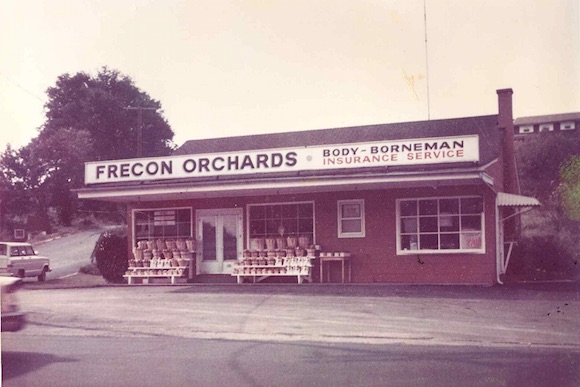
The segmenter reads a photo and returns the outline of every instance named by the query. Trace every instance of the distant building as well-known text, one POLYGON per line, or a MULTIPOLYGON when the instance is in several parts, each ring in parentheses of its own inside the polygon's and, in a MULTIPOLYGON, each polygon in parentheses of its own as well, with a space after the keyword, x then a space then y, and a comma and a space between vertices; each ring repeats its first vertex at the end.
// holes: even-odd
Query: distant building
POLYGON ((521 139, 524 135, 535 134, 542 132, 570 132, 577 133, 577 129, 580 125, 580 112, 576 112, 574 113, 567 113, 548 115, 544 115, 525 117, 515 118, 514 125, 515 137, 521 139))

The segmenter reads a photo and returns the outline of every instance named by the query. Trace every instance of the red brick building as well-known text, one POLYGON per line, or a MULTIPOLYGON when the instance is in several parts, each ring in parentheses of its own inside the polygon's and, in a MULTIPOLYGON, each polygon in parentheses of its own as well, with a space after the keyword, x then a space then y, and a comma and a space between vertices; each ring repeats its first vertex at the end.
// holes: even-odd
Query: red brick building
POLYGON ((282 275, 280 268, 261 268, 248 260, 251 268, 240 266, 243 258, 262 249, 281 251, 294 238, 302 238, 303 247, 318 250, 307 277, 314 281, 320 281, 320 259, 325 260, 324 279, 343 280, 342 267, 324 257, 335 256, 352 267, 351 281, 361 283, 492 284, 500 282, 509 261, 509 243, 517 239, 517 211, 539 204, 535 199, 520 196, 514 153, 514 131, 512 111, 512 89, 498 90, 499 113, 494 115, 449 119, 188 141, 169 157, 120 160, 86 163, 85 188, 78 192, 79 198, 126 202, 130 241, 129 252, 149 240, 191 238, 197 242, 194 275, 228 275, 243 269, 249 280, 270 280, 282 275), (265 246, 262 240, 278 240, 278 245, 265 246))

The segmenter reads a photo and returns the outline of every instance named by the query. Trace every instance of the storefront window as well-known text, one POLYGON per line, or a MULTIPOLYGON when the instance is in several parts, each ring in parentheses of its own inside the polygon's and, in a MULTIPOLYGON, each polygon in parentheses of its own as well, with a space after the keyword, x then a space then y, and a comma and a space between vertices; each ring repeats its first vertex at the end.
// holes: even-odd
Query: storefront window
POLYGON ((465 251, 484 252, 483 237, 483 222, 484 218, 483 201, 482 197, 460 197, 454 198, 403 199, 397 201, 398 209, 398 253, 417 253, 442 252, 465 251))
POLYGON ((364 206, 364 200, 346 200, 342 201, 338 201, 338 235, 340 238, 365 237, 364 206))
POLYGON ((308 236, 312 242, 314 239, 314 204, 311 202, 304 202, 300 203, 289 203, 258 205, 248 205, 249 221, 249 238, 255 238, 277 236, 308 236))
POLYGON ((160 239, 179 238, 188 238, 192 237, 192 228, 191 224, 192 212, 190 208, 185 208, 181 209, 165 209, 143 210, 134 210, 133 215, 135 241, 160 239))

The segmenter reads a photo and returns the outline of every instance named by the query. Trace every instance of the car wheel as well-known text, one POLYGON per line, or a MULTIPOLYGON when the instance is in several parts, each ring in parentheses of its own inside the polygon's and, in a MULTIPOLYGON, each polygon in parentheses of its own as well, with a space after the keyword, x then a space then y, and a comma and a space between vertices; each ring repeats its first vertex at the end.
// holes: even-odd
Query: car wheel
POLYGON ((37 277, 39 282, 42 282, 46 280, 46 274, 47 272, 46 268, 44 268, 41 274, 37 277))

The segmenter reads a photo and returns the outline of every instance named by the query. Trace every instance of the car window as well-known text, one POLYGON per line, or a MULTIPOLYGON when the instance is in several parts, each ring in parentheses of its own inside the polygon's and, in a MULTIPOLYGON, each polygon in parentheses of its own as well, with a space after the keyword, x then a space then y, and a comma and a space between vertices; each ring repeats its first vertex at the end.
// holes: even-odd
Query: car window
POLYGON ((7 245, 5 244, 0 244, 0 255, 7 255, 7 245))
POLYGON ((34 255, 35 253, 33 248, 30 244, 29 246, 24 246, 25 255, 34 255))
POLYGON ((10 255, 13 256, 20 256, 20 250, 18 246, 13 246, 11 247, 10 248, 10 255))

